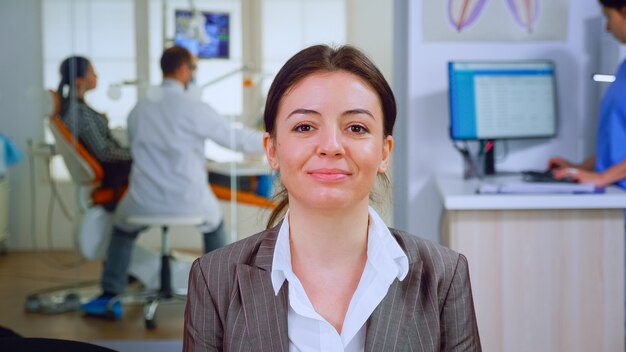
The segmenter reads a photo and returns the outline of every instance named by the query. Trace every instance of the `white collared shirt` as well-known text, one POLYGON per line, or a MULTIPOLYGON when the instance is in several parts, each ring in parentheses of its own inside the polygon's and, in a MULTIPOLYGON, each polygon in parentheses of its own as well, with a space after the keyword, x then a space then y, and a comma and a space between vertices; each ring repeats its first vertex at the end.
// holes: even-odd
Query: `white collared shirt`
POLYGON ((288 280, 289 288, 288 335, 290 351, 365 351, 366 323, 372 313, 386 295, 390 285, 396 278, 402 281, 408 272, 408 258, 375 210, 369 206, 370 223, 368 230, 367 259, 362 276, 351 300, 346 314, 341 333, 339 335, 334 327, 316 312, 301 283, 292 270, 289 240, 289 230, 288 213, 285 217, 278 234, 272 265, 271 279, 275 294, 278 293, 284 281, 288 280))

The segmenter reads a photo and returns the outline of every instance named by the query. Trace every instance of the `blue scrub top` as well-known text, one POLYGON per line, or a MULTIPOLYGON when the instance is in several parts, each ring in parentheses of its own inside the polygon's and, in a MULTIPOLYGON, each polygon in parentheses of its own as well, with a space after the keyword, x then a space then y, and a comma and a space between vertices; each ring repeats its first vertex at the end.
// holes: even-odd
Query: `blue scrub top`
MULTIPOLYGON (((596 163, 595 168, 597 172, 602 172, 616 164, 626 160, 626 60, 620 66, 617 72, 615 80, 607 89, 601 103, 597 138, 596 153, 596 163)), ((626 189, 626 178, 616 182, 616 185, 626 189)))

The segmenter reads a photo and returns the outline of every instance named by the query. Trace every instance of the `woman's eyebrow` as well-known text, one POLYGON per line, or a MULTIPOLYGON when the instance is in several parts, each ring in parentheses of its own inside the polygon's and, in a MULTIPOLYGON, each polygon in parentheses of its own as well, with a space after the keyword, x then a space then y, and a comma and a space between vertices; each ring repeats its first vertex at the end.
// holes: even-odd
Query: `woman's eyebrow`
MULTIPOLYGON (((343 112, 342 115, 353 115, 364 114, 374 118, 373 114, 368 110, 366 109, 351 109, 343 112)), ((286 117, 288 118, 295 114, 305 115, 312 114, 317 115, 321 115, 318 111, 310 109, 308 109, 300 108, 293 111, 286 117)))
POLYGON ((302 109, 297 109, 291 112, 287 117, 288 118, 292 116, 292 115, 299 114, 305 115, 309 114, 313 114, 320 115, 320 113, 314 110, 301 108, 302 109))
POLYGON ((374 118, 373 114, 368 110, 364 109, 352 109, 344 112, 343 115, 351 115, 364 114, 368 115, 373 118, 374 118))

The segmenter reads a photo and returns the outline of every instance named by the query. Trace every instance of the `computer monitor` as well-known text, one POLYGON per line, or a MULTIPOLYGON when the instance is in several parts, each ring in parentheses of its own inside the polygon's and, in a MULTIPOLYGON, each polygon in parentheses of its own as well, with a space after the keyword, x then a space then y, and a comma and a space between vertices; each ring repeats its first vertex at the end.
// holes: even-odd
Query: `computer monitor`
MULTIPOLYGON (((546 60, 528 60, 524 61, 454 61, 448 63, 449 88, 450 135, 453 140, 474 140, 491 141, 501 139, 546 138, 555 136, 557 131, 557 109, 555 67, 553 62, 546 60)), ((493 165, 485 164, 485 173, 493 173, 493 165)), ((492 154, 487 156, 486 163, 493 162, 493 148, 490 148, 492 154)))
POLYGON ((175 10, 175 35, 174 40, 175 44, 186 48, 197 57, 203 59, 218 58, 225 59, 229 59, 230 31, 230 16, 228 13, 210 12, 202 12, 187 10, 175 10))
POLYGON ((554 63, 550 61, 484 62, 459 62, 449 62, 450 135, 453 140, 466 140, 552 137, 557 133, 557 112, 554 63))

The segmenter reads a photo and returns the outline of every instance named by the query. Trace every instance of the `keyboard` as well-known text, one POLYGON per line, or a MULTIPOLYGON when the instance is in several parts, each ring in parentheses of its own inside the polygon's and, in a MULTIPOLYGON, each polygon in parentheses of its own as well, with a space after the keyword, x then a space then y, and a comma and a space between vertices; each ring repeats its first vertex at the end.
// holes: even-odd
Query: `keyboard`
POLYGON ((526 182, 559 183, 577 183, 576 181, 568 177, 559 180, 554 178, 551 170, 540 171, 534 170, 528 170, 522 172, 522 179, 526 182))

